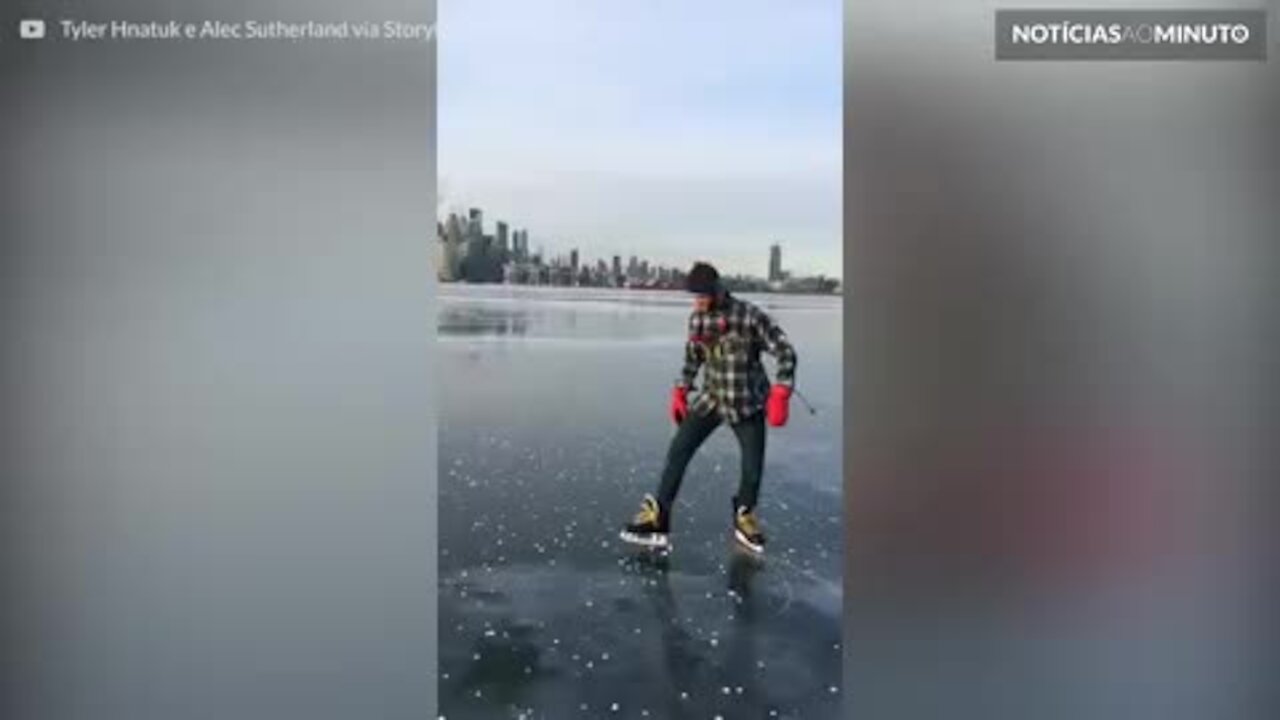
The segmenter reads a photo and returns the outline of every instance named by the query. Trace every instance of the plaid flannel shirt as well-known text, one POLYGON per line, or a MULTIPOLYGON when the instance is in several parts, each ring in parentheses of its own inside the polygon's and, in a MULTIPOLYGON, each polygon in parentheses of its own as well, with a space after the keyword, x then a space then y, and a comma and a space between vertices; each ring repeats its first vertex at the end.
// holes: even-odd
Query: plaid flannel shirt
POLYGON ((793 386, 797 356, 785 333, 764 312, 754 305, 727 294, 708 313, 694 311, 689 318, 684 364, 678 385, 691 389, 700 368, 704 370, 703 389, 690 406, 691 411, 703 415, 714 410, 730 423, 736 423, 762 411, 771 384, 760 359, 761 350, 767 351, 777 359, 776 383, 787 386, 793 386))

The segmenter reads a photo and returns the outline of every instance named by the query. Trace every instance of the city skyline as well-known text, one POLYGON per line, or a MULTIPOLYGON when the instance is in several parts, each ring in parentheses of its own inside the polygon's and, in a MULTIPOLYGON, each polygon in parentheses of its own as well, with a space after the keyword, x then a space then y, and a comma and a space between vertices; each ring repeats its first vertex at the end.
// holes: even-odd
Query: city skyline
POLYGON ((785 7, 753 0, 687 5, 666 0, 604 11, 590 3, 552 0, 550 6, 480 0, 441 7, 440 213, 477 206, 530 228, 534 245, 604 257, 640 253, 680 267, 710 257, 727 272, 761 274, 761 249, 783 238, 792 268, 804 274, 842 274, 840 4, 826 0, 805 0, 785 7), (473 42, 493 46, 493 53, 464 53, 473 42))
MULTIPOLYGON (((511 225, 506 219, 495 218, 492 222, 493 233, 486 232, 484 208, 473 207, 451 212, 437 220, 435 261, 437 276, 443 282, 490 283, 629 288, 636 289, 674 289, 683 287, 687 267, 634 253, 625 256, 616 253, 611 256, 585 256, 576 246, 548 254, 540 245, 535 253, 529 249, 529 229, 511 225)), ((721 272, 730 289, 765 292, 836 293, 841 285, 839 277, 798 274, 784 269, 781 243, 775 242, 768 246, 767 277, 751 272, 721 272)), ((717 264, 713 258, 701 259, 717 264)))

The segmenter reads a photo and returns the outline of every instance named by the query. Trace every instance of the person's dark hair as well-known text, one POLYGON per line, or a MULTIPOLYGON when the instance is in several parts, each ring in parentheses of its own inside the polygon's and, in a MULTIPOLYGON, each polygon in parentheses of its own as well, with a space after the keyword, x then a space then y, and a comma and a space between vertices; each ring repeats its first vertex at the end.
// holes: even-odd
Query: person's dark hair
POLYGON ((714 295, 720 290, 719 272, 711 265, 704 262, 697 262, 692 267, 687 277, 686 288, 689 292, 700 295, 714 295))

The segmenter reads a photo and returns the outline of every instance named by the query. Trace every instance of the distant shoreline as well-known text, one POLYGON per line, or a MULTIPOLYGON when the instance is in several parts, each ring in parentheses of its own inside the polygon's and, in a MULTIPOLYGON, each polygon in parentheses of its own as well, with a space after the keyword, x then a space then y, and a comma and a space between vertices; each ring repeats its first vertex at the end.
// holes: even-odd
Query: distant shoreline
MULTIPOLYGON (((480 282, 461 280, 447 280, 439 279, 439 285, 466 287, 542 288, 560 290, 605 290, 643 293, 650 292, 683 292, 685 288, 672 286, 615 286, 569 285, 522 283, 490 282, 480 282)), ((741 293, 794 296, 842 297, 842 286, 830 291, 772 289, 757 287, 735 287, 731 283, 728 291, 741 293)))

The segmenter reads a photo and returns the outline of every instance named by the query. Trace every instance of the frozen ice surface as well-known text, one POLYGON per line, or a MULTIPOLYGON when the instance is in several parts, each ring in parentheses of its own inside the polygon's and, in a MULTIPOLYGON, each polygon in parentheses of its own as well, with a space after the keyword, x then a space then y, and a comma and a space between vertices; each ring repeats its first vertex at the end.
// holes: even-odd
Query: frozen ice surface
POLYGON ((840 429, 841 415, 840 306, 838 298, 765 297, 759 301, 784 326, 800 353, 799 388, 820 411, 814 416, 793 402, 791 424, 769 433, 760 516, 772 543, 762 561, 735 549, 730 533, 731 498, 737 487, 738 450, 732 432, 718 430, 691 464, 673 518, 673 552, 666 556, 628 548, 616 540, 619 527, 636 513, 641 495, 653 491, 673 428, 666 416, 669 388, 679 369, 688 298, 680 294, 444 286, 440 319, 443 412, 440 431, 440 712, 453 720, 488 718, 695 718, 730 717, 836 718, 840 716, 840 429))

